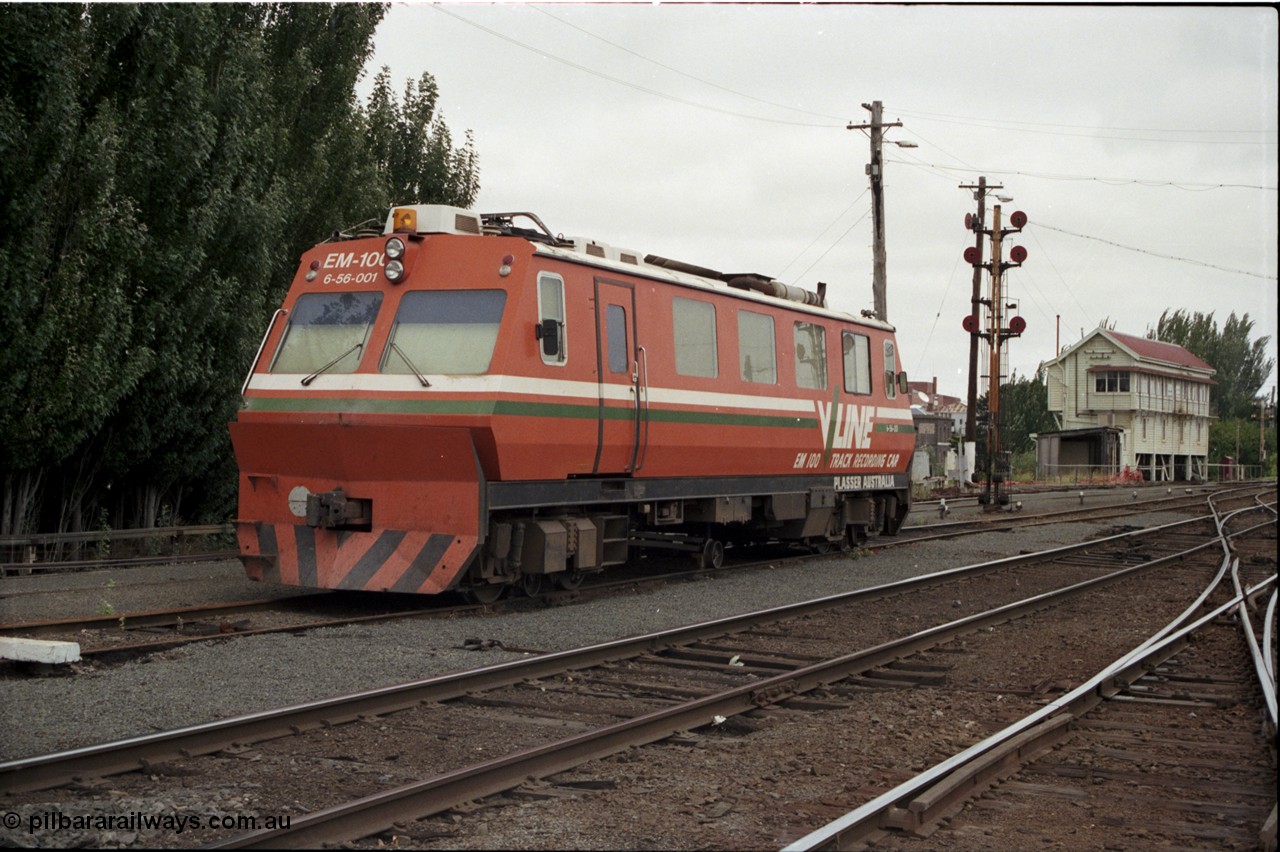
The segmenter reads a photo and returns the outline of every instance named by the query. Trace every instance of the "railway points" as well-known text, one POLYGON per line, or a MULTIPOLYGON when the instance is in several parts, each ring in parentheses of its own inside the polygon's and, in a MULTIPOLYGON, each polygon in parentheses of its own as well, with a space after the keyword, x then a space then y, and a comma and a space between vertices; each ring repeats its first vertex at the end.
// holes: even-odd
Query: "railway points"
MULTIPOLYGON (((582 787, 574 787, 576 776, 572 775, 557 779, 564 781, 564 787, 552 782, 550 792, 544 791, 540 793, 537 789, 531 789, 519 792, 516 796, 516 801, 529 803, 543 798, 551 800, 560 800, 566 797, 588 799, 595 797, 597 804, 601 798, 610 801, 614 801, 614 794, 606 789, 602 793, 599 786, 591 786, 600 783, 585 778, 581 780, 582 787), (594 794, 586 791, 597 790, 594 794), (577 793, 565 792, 577 790, 577 793)), ((538 824, 545 825, 534 816, 528 813, 526 808, 512 809, 509 804, 504 807, 485 807, 477 811, 471 811, 465 808, 451 816, 445 814, 446 825, 452 825, 455 817, 462 819, 464 823, 469 823, 475 820, 494 826, 501 825, 500 816, 504 814, 511 815, 517 813, 523 814, 527 818, 534 819, 538 824), (461 816, 463 811, 467 812, 467 816, 461 816)), ((939 676, 937 671, 927 671, 917 664, 914 668, 907 666, 908 671, 899 670, 896 674, 888 672, 889 678, 880 682, 910 682, 914 677, 918 686, 927 684, 931 677, 935 679, 939 676)), ((748 810, 748 804, 744 801, 740 809, 731 802, 726 802, 726 797, 711 797, 716 798, 715 807, 708 807, 708 811, 714 811, 720 808, 729 808, 720 817, 709 818, 705 825, 716 827, 739 810, 748 810)), ((709 741, 706 737, 695 737, 689 741, 691 745, 682 746, 676 745, 675 748, 702 748, 711 747, 711 743, 718 742, 713 735, 709 741), (696 745, 699 741, 702 745, 696 745)), ((950 609, 955 600, 960 600, 966 607, 970 604, 967 596, 949 593, 946 600, 940 602, 944 610, 950 609)), ((921 543, 913 547, 924 549, 936 550, 942 546, 938 543, 921 543)), ((739 737, 746 735, 745 729, 737 728, 733 725, 728 726, 738 731, 727 742, 737 742, 739 737)), ((876 560, 889 558, 887 554, 883 556, 878 555, 865 561, 860 561, 853 563, 868 566, 876 560)), ((809 777, 814 781, 820 782, 827 777, 827 772, 819 771, 819 773, 809 777)), ((746 727, 758 731, 762 730, 758 722, 748 722, 746 727)), ((755 669, 756 661, 744 655, 744 659, 755 669)), ((363 728, 358 725, 350 730, 357 735, 363 728)), ((354 748, 355 741, 351 741, 346 745, 338 748, 354 748)), ((828 699, 820 699, 817 703, 839 703, 828 699)), ((1058 529, 1071 529, 1074 525, 1064 524, 1058 529)), ((762 782, 762 786, 773 788, 768 782, 762 782)), ((1096 566, 1084 570, 1092 571, 1097 570, 1096 566)), ((888 717, 882 714, 881 719, 883 723, 888 717)), ((598 691, 600 687, 598 686, 588 691, 598 691)), ((829 764, 819 763, 819 769, 829 764)), ((810 813, 817 804, 809 806, 810 813)), ((691 775, 698 775, 690 770, 691 775)), ((681 739, 676 737, 677 744, 681 739)), ((389 838, 383 836, 384 841, 389 838)), ((399 760, 404 760, 403 755, 399 760)), ((716 583, 722 582, 716 579, 716 583)), ((909 610, 903 609, 903 613, 909 610)), ((374 728, 379 727, 375 723, 374 728)), ((693 660, 689 663, 695 664, 693 660)))

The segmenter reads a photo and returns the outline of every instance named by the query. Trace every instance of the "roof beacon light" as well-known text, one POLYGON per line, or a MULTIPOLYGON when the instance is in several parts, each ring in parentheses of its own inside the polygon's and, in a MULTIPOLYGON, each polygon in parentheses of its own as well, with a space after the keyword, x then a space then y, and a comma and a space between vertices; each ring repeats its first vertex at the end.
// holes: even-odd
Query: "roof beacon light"
POLYGON ((395 232, 408 233, 417 233, 417 211, 411 207, 402 207, 393 209, 392 218, 392 229, 395 232))

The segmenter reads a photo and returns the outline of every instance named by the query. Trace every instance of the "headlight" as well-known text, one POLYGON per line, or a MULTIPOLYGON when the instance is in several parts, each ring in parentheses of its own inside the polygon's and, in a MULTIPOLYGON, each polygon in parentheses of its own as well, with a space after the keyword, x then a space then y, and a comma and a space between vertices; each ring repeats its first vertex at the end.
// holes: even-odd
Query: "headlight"
POLYGON ((385 253, 388 260, 397 260, 403 257, 406 247, 402 240, 394 237, 386 241, 385 248, 385 253))
POLYGON ((395 284, 400 283, 404 276, 405 270, 403 263, 397 260, 389 260, 384 267, 384 274, 391 283, 395 284))

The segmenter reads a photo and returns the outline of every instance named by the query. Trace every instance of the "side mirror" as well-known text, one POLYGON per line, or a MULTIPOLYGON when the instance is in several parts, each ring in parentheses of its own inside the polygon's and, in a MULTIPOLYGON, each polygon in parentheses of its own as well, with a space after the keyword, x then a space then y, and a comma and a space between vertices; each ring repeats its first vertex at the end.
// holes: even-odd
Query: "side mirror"
POLYGON ((542 341, 542 351, 545 356, 552 357, 559 355, 559 330, 560 326, 559 321, 553 318, 545 318, 535 326, 535 338, 542 341))
POLYGON ((905 394, 909 392, 909 385, 907 373, 904 371, 897 372, 896 379, 897 387, 900 392, 905 394))

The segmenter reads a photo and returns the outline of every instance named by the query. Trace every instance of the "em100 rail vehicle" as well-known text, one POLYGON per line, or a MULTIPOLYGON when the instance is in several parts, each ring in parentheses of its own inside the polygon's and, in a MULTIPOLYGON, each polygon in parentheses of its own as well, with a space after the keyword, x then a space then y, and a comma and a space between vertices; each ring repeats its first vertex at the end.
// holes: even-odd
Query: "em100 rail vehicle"
POLYGON ((826 309, 824 284, 811 293, 756 274, 727 274, 581 239, 555 236, 531 213, 481 215, 449 206, 394 207, 383 229, 338 236, 306 252, 283 305, 272 318, 244 385, 242 409, 230 428, 240 472, 237 536, 248 577, 298 586, 430 594, 459 590, 489 601, 511 585, 535 594, 545 582, 572 589, 588 573, 625 562, 635 547, 692 550, 705 564, 720 565, 726 543, 786 541, 822 548, 854 545, 869 536, 896 533, 907 513, 914 430, 892 325, 826 309))

